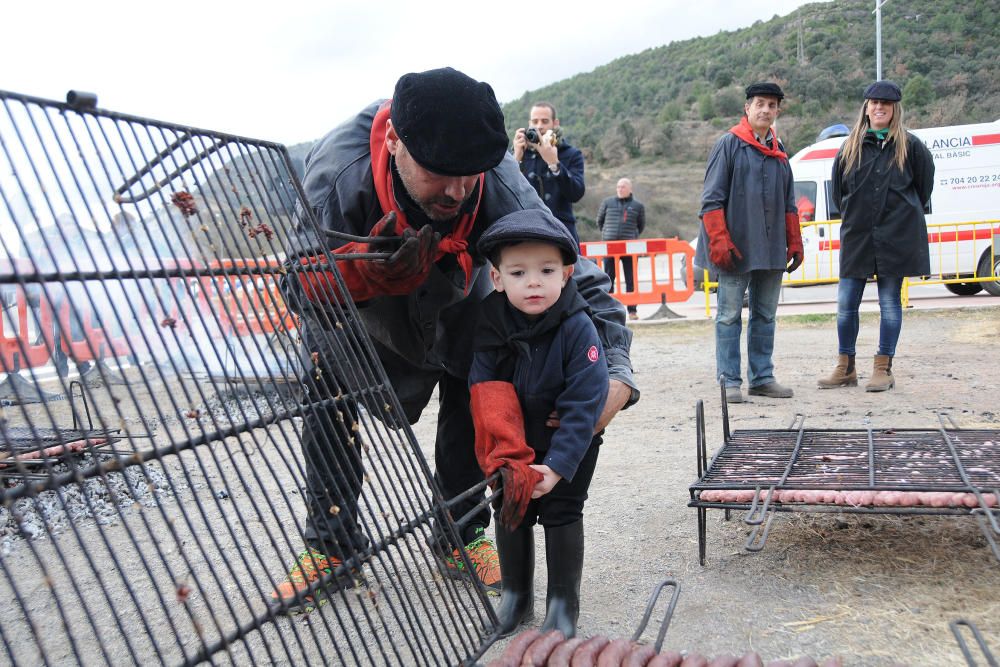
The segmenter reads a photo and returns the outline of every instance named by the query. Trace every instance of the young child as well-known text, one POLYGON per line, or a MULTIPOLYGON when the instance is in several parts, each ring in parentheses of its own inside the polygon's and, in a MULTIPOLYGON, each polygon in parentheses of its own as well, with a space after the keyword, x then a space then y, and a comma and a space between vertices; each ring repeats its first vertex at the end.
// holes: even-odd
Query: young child
POLYGON ((543 632, 557 628, 568 638, 574 636, 579 612, 579 593, 584 555, 583 508, 597 461, 601 438, 593 433, 608 393, 609 376, 605 355, 587 305, 570 279, 577 256, 577 244, 564 225, 547 210, 535 209, 512 213, 496 221, 479 239, 478 250, 492 261, 491 278, 496 291, 484 299, 476 329, 470 384, 477 457, 487 476, 500 469, 503 479, 503 504, 497 515, 496 532, 503 592, 497 613, 504 637, 533 616, 534 524, 541 523, 545 531, 548 584, 543 632))

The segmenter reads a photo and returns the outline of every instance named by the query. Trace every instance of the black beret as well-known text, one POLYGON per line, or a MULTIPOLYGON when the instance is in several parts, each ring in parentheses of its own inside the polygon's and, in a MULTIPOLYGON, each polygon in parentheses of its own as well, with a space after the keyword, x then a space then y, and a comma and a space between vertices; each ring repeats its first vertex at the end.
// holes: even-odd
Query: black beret
POLYGON ((759 82, 750 85, 745 89, 746 99, 750 99, 756 96, 764 96, 775 97, 780 100, 784 99, 784 94, 781 88, 777 84, 770 82, 759 82))
POLYGON ((390 111, 393 127, 409 153, 423 167, 438 174, 449 176, 467 176, 485 172, 500 163, 506 153, 508 142, 503 115, 492 88, 487 83, 479 82, 452 68, 442 68, 424 72, 404 74, 396 83, 390 111))
POLYGON ((551 243, 559 248, 567 265, 575 263, 578 255, 576 242, 566 226, 546 209, 537 208, 516 211, 506 215, 495 221, 479 239, 477 246, 481 254, 488 257, 500 246, 530 241, 539 241, 551 243))
POLYGON ((881 80, 871 84, 864 90, 864 99, 874 99, 892 101, 896 102, 901 100, 901 89, 897 84, 889 80, 881 80))

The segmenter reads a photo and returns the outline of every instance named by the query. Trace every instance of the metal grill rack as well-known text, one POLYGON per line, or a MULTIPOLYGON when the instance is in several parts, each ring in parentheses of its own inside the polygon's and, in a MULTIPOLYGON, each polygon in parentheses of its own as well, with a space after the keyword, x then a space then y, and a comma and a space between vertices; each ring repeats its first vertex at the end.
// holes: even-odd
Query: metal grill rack
POLYGON ((699 561, 704 566, 706 554, 706 514, 709 509, 738 510, 745 510, 744 523, 753 527, 744 547, 750 552, 763 549, 776 513, 792 511, 975 516, 994 555, 1000 560, 1000 508, 1000 430, 960 429, 948 415, 938 415, 939 429, 877 428, 869 424, 863 429, 805 429, 805 417, 798 414, 787 429, 730 431, 724 387, 722 391, 723 444, 708 462, 703 402, 697 401, 696 410, 697 481, 689 487, 691 506, 698 511, 699 561))
MULTIPOLYGON (((348 293, 302 191, 286 148, 277 144, 102 110, 91 95, 71 92, 65 103, 0 91, 0 287, 4 294, 1 338, 6 410, 0 423, 0 454, 16 458, 23 444, 37 450, 50 433, 59 445, 99 436, 115 440, 113 453, 90 456, 41 457, 30 473, 0 481, 0 598, 0 662, 16 664, 387 664, 452 665, 476 660, 492 640, 496 616, 479 580, 441 576, 440 537, 458 542, 455 524, 351 301, 309 311, 330 354, 326 359, 300 353, 302 304, 288 302, 284 282, 291 271, 307 271, 295 259, 306 238, 318 243, 339 293, 348 293), (303 548, 307 528, 341 512, 337 505, 306 521, 305 500, 310 465, 336 466, 343 484, 361 487, 356 523, 370 546, 340 549, 343 564, 306 591, 330 601, 304 617, 288 617, 270 595, 303 548), (310 420, 328 441, 324 462, 306 461, 299 443, 310 420), (85 404, 66 399, 77 372, 85 404)), ((463 549, 459 563, 472 569, 463 549)))

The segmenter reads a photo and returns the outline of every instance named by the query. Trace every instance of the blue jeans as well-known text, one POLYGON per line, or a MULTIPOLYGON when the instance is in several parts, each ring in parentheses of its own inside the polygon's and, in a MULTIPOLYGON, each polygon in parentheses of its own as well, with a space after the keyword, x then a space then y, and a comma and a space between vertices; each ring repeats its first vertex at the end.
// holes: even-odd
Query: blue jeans
POLYGON ((781 286, 783 272, 779 270, 758 270, 743 274, 720 274, 717 294, 716 345, 717 377, 724 376, 726 386, 739 387, 742 383, 741 370, 740 340, 742 329, 742 319, 743 295, 749 290, 749 318, 747 330, 748 370, 748 383, 751 388, 775 381, 772 358, 775 330, 775 318, 781 286))
MULTIPOLYGON (((859 330, 859 308, 866 284, 866 279, 841 277, 839 281, 838 294, 837 329, 838 333, 839 353, 854 356, 856 352, 856 341, 859 330)), ((880 330, 878 350, 879 355, 893 356, 900 333, 902 321, 901 293, 902 277, 877 277, 877 283, 880 312, 880 330)))

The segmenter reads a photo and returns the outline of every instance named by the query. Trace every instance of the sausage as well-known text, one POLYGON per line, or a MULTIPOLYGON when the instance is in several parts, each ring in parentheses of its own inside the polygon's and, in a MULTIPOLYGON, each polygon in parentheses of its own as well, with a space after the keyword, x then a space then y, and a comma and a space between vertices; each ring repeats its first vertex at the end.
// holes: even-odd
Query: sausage
POLYGON ((834 656, 836 657, 829 658, 822 663, 821 667, 843 667, 842 659, 838 656, 834 656))
POLYGON ((683 660, 680 667, 707 667, 709 660, 704 656, 697 653, 689 653, 683 660))
POLYGON ((500 657, 490 663, 490 667, 519 667, 527 649, 541 634, 537 629, 528 629, 520 633, 514 637, 505 649, 500 657))
POLYGON ((549 656, 555 647, 565 640, 564 634, 559 630, 553 629, 538 637, 526 650, 520 664, 523 667, 545 667, 549 656))
POLYGON ((736 667, 739 661, 738 657, 726 654, 725 655, 717 656, 710 661, 709 667, 736 667))
POLYGON ((807 656, 802 656, 793 663, 792 667, 818 667, 817 663, 811 657, 807 656))
POLYGON ((673 651, 666 651, 654 657, 645 667, 680 667, 683 657, 679 652, 673 651))
POLYGON ((622 639, 616 639, 607 644, 601 652, 597 661, 597 667, 621 667, 623 659, 629 654, 633 645, 630 640, 622 639))
POLYGON ((570 665, 573 667, 595 667, 597 662, 597 658, 602 649, 610 642, 606 637, 598 635, 589 639, 579 646, 573 654, 570 665))
POLYGON ((578 647, 586 641, 584 638, 576 637, 565 641, 558 645, 548 657, 548 663, 547 667, 570 667, 570 660, 578 647))
POLYGON ((650 660, 656 655, 656 650, 654 646, 646 644, 633 644, 631 650, 622 663, 622 667, 645 667, 650 660))
POLYGON ((737 667, 763 667, 763 662, 759 655, 753 651, 742 656, 737 664, 737 667))

